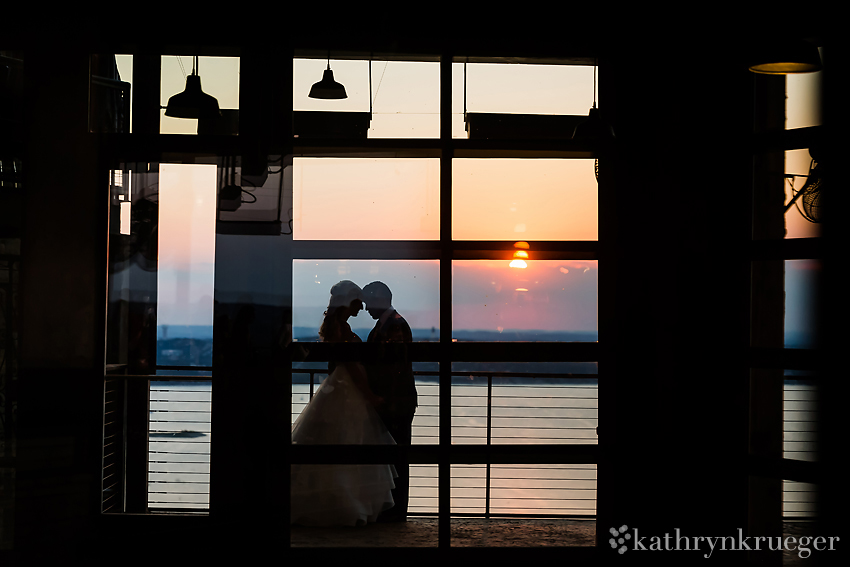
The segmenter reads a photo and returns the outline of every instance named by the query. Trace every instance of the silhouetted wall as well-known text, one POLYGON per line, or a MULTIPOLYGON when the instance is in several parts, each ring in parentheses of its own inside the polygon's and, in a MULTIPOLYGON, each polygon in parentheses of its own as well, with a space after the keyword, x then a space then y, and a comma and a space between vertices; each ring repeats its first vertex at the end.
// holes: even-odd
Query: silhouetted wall
MULTIPOLYGON (((721 194, 750 195, 752 158, 749 146, 752 77, 741 64, 737 45, 712 42, 714 34, 691 32, 668 35, 666 26, 658 25, 624 37, 587 34, 603 47, 600 108, 617 129, 618 141, 610 179, 600 178, 600 202, 611 215, 600 220, 601 261, 616 259, 616 269, 600 275, 600 285, 613 293, 613 310, 600 312, 600 344, 613 354, 601 371, 600 396, 612 402, 600 406, 599 523, 600 553, 615 554, 604 542, 607 528, 627 524, 651 535, 679 528, 690 534, 724 535, 747 525, 747 441, 749 260, 744 252, 749 242, 749 211, 721 194), (726 270, 708 270, 709 260, 725 259, 726 270), (699 63, 713 66, 709 73, 695 70, 699 63)), ((88 47, 69 29, 45 45, 43 35, 19 36, 26 49, 26 191, 21 308, 21 368, 15 526, 15 556, 99 557, 98 546, 107 533, 99 514, 107 198, 99 171, 98 138, 86 132, 88 47)), ((504 43, 495 38, 475 44, 483 54, 491 47, 504 56, 537 44, 540 50, 570 48, 569 37, 548 44, 515 37, 504 43)), ((831 529, 848 492, 840 478, 827 475, 824 529, 831 529)), ((268 424, 239 405, 226 420, 230 447, 236 447, 244 429, 268 424)), ((140 543, 146 534, 168 532, 169 519, 153 525, 115 521, 130 528, 121 536, 140 543)), ((832 416, 842 415, 840 387, 827 385, 824 424, 840 426, 832 416)), ((821 448, 825 464, 836 464, 834 448, 844 446, 844 438, 832 432, 824 435, 821 448)), ((226 484, 224 499, 237 510, 246 510, 244 497, 226 484)), ((829 318, 843 324, 847 300, 831 302, 829 318)), ((415 36, 376 38, 376 44, 415 43, 415 36)), ((277 550, 286 545, 285 532, 277 539, 251 542, 277 550)), ((248 473, 222 465, 232 481, 244 481, 248 473)), ((244 461, 252 467, 280 466, 273 458, 244 461)), ((825 261, 826 281, 837 282, 835 265, 825 261)), ((422 49, 443 46, 437 39, 423 39, 422 49)), ((245 540, 218 540, 219 544, 241 547, 245 540)), ((199 545, 196 557, 204 557, 215 548, 199 545)), ((826 343, 835 350, 844 346, 836 336, 826 343)), ((627 553, 617 561, 638 561, 627 553)), ((211 44, 221 40, 219 33, 209 36, 211 44)), ((824 235, 831 237, 836 229, 826 226, 824 235)), ((474 43, 460 32, 463 45, 474 43)), ((743 555, 723 559, 743 561, 743 555)))
POLYGON ((102 191, 105 179, 98 179, 98 139, 88 134, 87 116, 89 59, 86 51, 68 50, 60 55, 53 46, 32 42, 25 51, 24 156, 25 219, 21 250, 20 357, 17 472, 15 518, 15 549, 49 550, 56 554, 85 545, 95 532, 99 498, 102 417, 106 219, 108 196, 102 191))

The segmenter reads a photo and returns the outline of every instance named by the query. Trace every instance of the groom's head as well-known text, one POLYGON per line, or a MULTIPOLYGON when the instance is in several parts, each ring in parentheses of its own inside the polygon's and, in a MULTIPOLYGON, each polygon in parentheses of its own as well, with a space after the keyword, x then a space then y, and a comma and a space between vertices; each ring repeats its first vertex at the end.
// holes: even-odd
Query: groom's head
POLYGON ((375 281, 365 286, 362 291, 366 305, 366 309, 372 318, 377 320, 391 305, 392 294, 389 288, 383 282, 375 281))

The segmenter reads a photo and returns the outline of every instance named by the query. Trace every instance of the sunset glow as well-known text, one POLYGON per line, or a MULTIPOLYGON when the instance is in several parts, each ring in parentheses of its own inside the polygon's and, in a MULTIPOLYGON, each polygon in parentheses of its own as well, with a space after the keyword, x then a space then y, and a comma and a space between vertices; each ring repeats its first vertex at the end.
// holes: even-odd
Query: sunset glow
POLYGON ((211 165, 161 164, 159 180, 159 209, 158 324, 189 325, 211 325, 214 289, 216 188, 217 166, 211 165))
POLYGON ((594 160, 570 159, 454 159, 452 172, 453 182, 452 202, 453 208, 452 237, 459 240, 513 240, 519 237, 525 240, 596 240, 598 236, 598 220, 597 185, 594 173, 594 160))
POLYGON ((457 260, 452 262, 453 287, 452 291, 453 325, 456 329, 511 330, 576 331, 596 332, 597 327, 598 261, 564 261, 540 260, 527 262, 527 269, 506 269, 505 261, 487 260, 457 260))
MULTIPOLYGON (((790 203, 795 195, 792 189, 792 181, 794 191, 800 191, 806 183, 812 160, 808 149, 785 151, 785 170, 787 174, 797 177, 785 179, 785 204, 790 203)), ((802 197, 785 213, 786 233, 786 238, 803 238, 820 236, 820 225, 809 221, 799 212, 803 207, 802 197)))
POLYGON ((435 240, 439 238, 439 159, 369 158, 295 158, 293 169, 293 224, 294 238, 298 240, 435 240))

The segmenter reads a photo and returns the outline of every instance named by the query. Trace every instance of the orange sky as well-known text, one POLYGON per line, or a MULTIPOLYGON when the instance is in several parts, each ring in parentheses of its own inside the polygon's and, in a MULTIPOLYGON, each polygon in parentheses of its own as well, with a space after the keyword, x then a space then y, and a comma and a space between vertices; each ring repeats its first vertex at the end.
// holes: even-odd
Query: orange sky
POLYGON ((159 233, 158 323, 177 325, 212 325, 212 299, 214 295, 215 226, 217 169, 215 165, 160 164, 159 187, 158 195, 160 208, 159 233))
MULTIPOLYGON (((293 187, 294 233, 296 239, 315 240, 353 239, 366 240, 435 240, 439 238, 439 159, 373 158, 296 158, 294 164, 293 187)), ((597 240, 597 186, 593 171, 594 160, 538 159, 455 159, 453 165, 453 239, 465 240, 597 240)))

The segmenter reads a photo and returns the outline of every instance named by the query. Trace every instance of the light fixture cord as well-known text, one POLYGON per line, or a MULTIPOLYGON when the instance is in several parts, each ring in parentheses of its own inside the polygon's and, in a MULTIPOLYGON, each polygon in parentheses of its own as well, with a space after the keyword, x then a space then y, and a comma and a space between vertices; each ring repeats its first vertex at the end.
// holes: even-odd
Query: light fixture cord
POLYGON ((464 108, 463 116, 466 123, 467 113, 467 60, 464 63, 464 96, 463 100, 464 108))
POLYGON ((377 94, 378 94, 388 65, 388 61, 385 61, 385 66, 382 72, 381 79, 380 77, 379 82, 375 90, 375 95, 374 99, 376 102, 377 98, 377 94))
POLYGON ((594 72, 593 101, 593 108, 596 108, 596 83, 597 63, 597 59, 595 56, 594 61, 594 72))
POLYGON ((373 112, 372 89, 372 54, 370 54, 369 65, 369 86, 370 92, 369 90, 370 108, 370 119, 371 121, 373 112))

